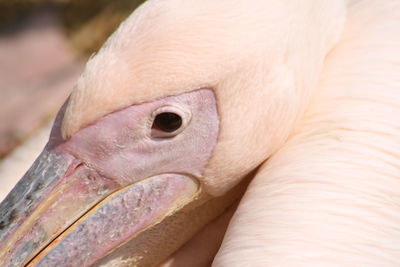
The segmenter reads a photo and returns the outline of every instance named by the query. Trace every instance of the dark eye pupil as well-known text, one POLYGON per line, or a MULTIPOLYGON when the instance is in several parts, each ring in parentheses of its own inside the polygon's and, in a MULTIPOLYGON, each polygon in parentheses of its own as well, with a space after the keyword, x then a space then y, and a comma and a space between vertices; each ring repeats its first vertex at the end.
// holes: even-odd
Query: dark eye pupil
POLYGON ((153 127, 165 132, 173 132, 180 128, 182 124, 182 118, 178 115, 174 113, 166 112, 165 113, 161 113, 156 116, 155 118, 153 127))

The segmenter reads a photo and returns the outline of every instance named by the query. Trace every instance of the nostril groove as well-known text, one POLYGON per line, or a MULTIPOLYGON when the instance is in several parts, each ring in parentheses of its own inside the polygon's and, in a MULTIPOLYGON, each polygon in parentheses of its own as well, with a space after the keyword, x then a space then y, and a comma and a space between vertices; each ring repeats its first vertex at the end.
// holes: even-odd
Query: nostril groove
POLYGON ((0 221, 0 230, 3 230, 8 224, 4 221, 0 221))
POLYGON ((2 230, 6 227, 10 225, 11 223, 15 222, 18 218, 18 212, 16 210, 12 210, 9 215, 7 221, 4 220, 0 221, 0 230, 2 230))
POLYGON ((16 219, 17 221, 18 215, 18 211, 14 210, 12 210, 9 216, 9 223, 11 223, 15 221, 16 219))

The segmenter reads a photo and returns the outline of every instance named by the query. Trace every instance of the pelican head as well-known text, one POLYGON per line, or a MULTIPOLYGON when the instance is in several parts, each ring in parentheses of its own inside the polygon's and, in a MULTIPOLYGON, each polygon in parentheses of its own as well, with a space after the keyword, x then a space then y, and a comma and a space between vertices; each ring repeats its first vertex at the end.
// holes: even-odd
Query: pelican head
POLYGON ((250 173, 282 145, 295 128, 308 102, 326 54, 338 38, 343 20, 343 4, 338 1, 309 0, 305 1, 236 1, 149 0, 134 12, 107 41, 97 55, 90 59, 84 72, 56 118, 49 141, 42 153, 0 206, 0 261, 2 266, 80 266, 116 264, 153 265, 159 263, 191 237, 204 225, 230 205, 235 197, 225 197, 250 173))

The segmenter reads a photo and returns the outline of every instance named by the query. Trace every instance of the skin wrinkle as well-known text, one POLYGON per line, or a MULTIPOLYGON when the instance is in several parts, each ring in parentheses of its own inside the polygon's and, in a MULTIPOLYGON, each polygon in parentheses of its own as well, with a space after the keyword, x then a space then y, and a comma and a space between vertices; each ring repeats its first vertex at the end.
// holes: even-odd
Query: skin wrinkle
MULTIPOLYGON (((54 186, 54 193, 43 196, 43 206, 50 204, 50 208, 37 209, 26 213, 28 220, 19 220, 23 225, 14 234, 7 228, 3 231, 7 237, 2 244, 0 262, 5 264, 24 265, 29 259, 25 256, 33 255, 67 227, 72 231, 74 227, 70 225, 91 207, 113 192, 129 185, 136 189, 136 183, 164 173, 174 176, 178 173, 186 174, 184 180, 191 181, 200 177, 215 145, 219 127, 219 121, 216 112, 215 94, 210 89, 203 89, 176 96, 169 97, 139 105, 135 105, 103 117, 94 124, 84 128, 65 143, 57 137, 59 122, 62 117, 62 110, 56 120, 49 143, 44 151, 50 155, 58 153, 61 159, 72 157, 68 151, 75 151, 76 158, 89 163, 84 164, 70 175, 65 175, 66 170, 59 170, 52 160, 44 160, 43 164, 51 169, 44 178, 51 178, 52 173, 55 181, 61 179, 63 187, 54 186), (147 118, 152 116, 153 112, 165 106, 174 106, 181 109, 190 106, 190 112, 196 119, 179 136, 161 141, 151 138, 151 129, 145 137, 140 130, 146 127, 147 118), (117 142, 126 146, 115 146, 117 142), (54 199, 55 205, 48 200, 54 199), (61 174, 53 175, 58 170, 61 174), (37 235, 41 230, 44 235, 37 235), (34 217, 34 213, 40 214, 34 217)), ((184 232, 171 222, 171 215, 181 208, 167 205, 164 210, 172 213, 161 212, 160 217, 170 221, 169 232, 159 233, 156 239, 151 238, 137 244, 133 251, 137 254, 147 255, 145 261, 155 263, 162 260, 197 231, 201 224, 193 225, 184 232), (157 246, 154 241, 164 245, 159 249, 149 249, 157 246), (176 239, 166 244, 168 236, 176 239), (178 229, 181 235, 175 235, 178 229)), ((74 259, 80 262, 84 259, 93 260, 90 256, 78 259, 70 253, 63 253, 64 249, 80 246, 78 241, 82 242, 93 243, 96 233, 93 228, 91 238, 87 240, 65 239, 54 241, 56 251, 51 249, 51 257, 63 255, 62 260, 74 259)), ((22 180, 26 184, 22 188, 29 186, 30 180, 35 178, 36 173, 31 171, 22 180)), ((193 201, 192 197, 197 198, 197 181, 196 188, 186 200, 190 203, 193 201)), ((216 215, 204 214, 202 220, 206 221, 216 215)), ((114 224, 124 227, 125 223, 116 218, 114 224)), ((7 211, 7 204, 11 198, 9 196, 1 208, 7 211)), ((152 205, 162 204, 163 198, 156 200, 152 205)), ((186 199, 182 194, 174 195, 179 203, 179 198, 186 199)), ((16 199, 24 199, 24 194, 20 192, 16 199)), ((156 222, 152 218, 146 227, 156 222)), ((99 231, 99 237, 106 237, 99 231)), ((14 189, 14 193, 22 191, 14 189)), ((97 208, 90 210, 95 212, 97 208)), ((67 167, 71 164, 66 162, 67 167)), ((140 226, 137 230, 142 230, 140 226)))
POLYGON ((281 1, 271 8, 271 21, 264 21, 259 14, 273 2, 267 1, 246 11, 243 1, 236 0, 232 5, 243 13, 254 17, 236 17, 233 9, 227 9, 222 21, 212 21, 223 26, 210 34, 215 42, 207 42, 211 36, 199 34, 206 25, 196 24, 192 32, 185 31, 189 22, 196 22, 197 17, 190 12, 204 16, 204 11, 210 9, 215 17, 227 2, 204 1, 199 11, 190 9, 191 1, 166 1, 149 1, 143 9, 149 8, 132 19, 138 23, 125 28, 140 36, 137 48, 145 54, 155 50, 158 62, 143 56, 134 56, 123 27, 98 57, 93 59, 73 94, 71 104, 68 108, 63 130, 66 137, 93 119, 118 107, 151 99, 166 93, 165 88, 171 88, 169 93, 198 88, 199 84, 213 84, 220 110, 222 128, 217 147, 205 174, 205 186, 210 193, 217 196, 232 187, 240 177, 281 148, 276 154, 263 164, 250 186, 231 222, 221 248, 214 262, 214 266, 308 266, 312 265, 381 266, 397 266, 399 262, 400 216, 399 204, 398 142, 399 107, 382 104, 386 97, 398 101, 398 70, 394 64, 380 64, 388 59, 392 61, 398 53, 396 47, 385 47, 385 40, 400 38, 387 33, 398 28, 399 1, 366 0, 352 3, 343 39, 328 56, 318 89, 314 91, 315 79, 319 76, 324 58, 340 35, 344 12, 338 1, 308 1, 309 6, 303 2, 281 1), (268 28, 264 33, 272 33, 265 39, 257 39, 264 32, 256 31, 256 36, 242 35, 252 30, 251 23, 270 22, 275 25, 277 18, 290 18, 280 24, 282 35, 268 28), (144 23, 154 24, 164 9, 173 11, 176 4, 183 4, 182 14, 190 10, 188 17, 166 12, 155 25, 172 24, 165 33, 157 27, 146 36, 140 35, 144 23), (183 39, 196 36, 208 45, 201 46, 199 42, 185 43, 183 39), (378 105, 370 101, 356 101, 359 96, 382 99, 378 105), (384 126, 392 135, 376 135, 373 130, 384 126), (108 100, 100 110, 95 104, 103 98, 106 89, 108 100), (121 79, 114 83, 109 68, 115 68, 121 79), (263 45, 266 40, 265 48, 257 46, 251 54, 248 50, 253 41, 263 45), (292 133, 307 106, 308 110, 302 124, 292 133), (131 69, 141 70, 132 77, 121 77, 131 69), (226 48, 227 53, 212 51, 213 45, 226 48), (176 30, 175 16, 185 25, 176 30), (227 45, 236 38, 240 40, 236 46, 227 45), (190 71, 192 80, 181 80, 190 71), (225 31, 229 33, 226 39, 217 35, 225 31), (193 57, 186 61, 185 53, 193 53, 193 57), (232 26, 239 26, 237 31, 226 31, 232 26), (181 33, 174 42, 170 40, 176 33, 181 33), (152 43, 154 37, 160 37, 160 43, 152 43), (171 59, 178 67, 172 72, 171 59), (124 57, 131 58, 132 62, 121 61, 124 57), (131 94, 132 83, 138 91, 131 94), (286 9, 293 13, 281 16, 286 9), (388 168, 387 161, 392 162, 393 169, 388 168), (371 143, 362 145, 363 139, 371 143), (228 18, 240 23, 235 25, 228 18), (73 117, 79 113, 84 117, 73 117), (156 80, 154 73, 160 73, 156 80))
POLYGON ((222 195, 239 182, 241 178, 255 168, 281 146, 296 126, 302 116, 313 90, 325 56, 339 37, 344 20, 345 11, 343 2, 307 0, 307 4, 290 1, 255 1, 251 6, 245 0, 225 1, 195 1, 170 0, 166 1, 154 0, 145 2, 111 37, 104 48, 88 62, 85 70, 71 96, 62 125, 63 138, 67 138, 92 121, 116 109, 200 88, 213 88, 217 97, 218 109, 221 120, 221 130, 217 145, 204 173, 204 184, 206 192, 214 196, 222 195), (280 30, 274 26, 279 20, 280 30))

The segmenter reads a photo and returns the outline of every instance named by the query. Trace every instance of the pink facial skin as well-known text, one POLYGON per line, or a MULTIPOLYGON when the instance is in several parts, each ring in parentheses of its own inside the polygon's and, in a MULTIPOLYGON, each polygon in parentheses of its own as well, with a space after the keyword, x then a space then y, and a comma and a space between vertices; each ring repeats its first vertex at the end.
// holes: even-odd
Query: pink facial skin
MULTIPOLYGON (((82 129, 68 140, 64 141, 59 133, 64 110, 62 109, 55 123, 49 142, 41 156, 0 206, 0 220, 1 224, 0 235, 2 239, 0 246, 0 262, 8 266, 19 266, 27 263, 41 250, 95 205, 114 192, 155 176, 166 175, 172 179, 186 176, 185 181, 199 180, 215 146, 219 129, 219 123, 214 93, 206 88, 179 95, 167 97, 156 101, 131 106, 110 114, 82 129), (164 112, 174 112, 182 118, 182 126, 175 132, 166 134, 152 127, 155 115, 164 112), (34 186, 39 183, 41 187, 34 186)), ((176 188, 178 196, 174 200, 160 199, 160 211, 153 214, 150 221, 136 214, 143 227, 150 224, 166 211, 171 203, 185 195, 187 191, 176 188)), ((124 243, 135 231, 127 227, 125 237, 119 241, 124 243)), ((156 204, 150 200, 149 206, 156 204)), ((137 232, 142 227, 136 227, 137 232)), ((102 254, 95 257, 101 258, 102 254)))
POLYGON ((132 183, 148 177, 162 173, 186 173, 199 178, 207 162, 216 143, 219 124, 214 95, 211 90, 203 89, 180 95, 168 97, 152 102, 132 106, 108 115, 97 122, 81 130, 68 141, 57 148, 66 151, 97 171, 102 175, 124 185, 132 183), (152 136, 152 131, 151 127, 156 113, 166 111, 179 112, 184 121, 180 134, 170 138, 160 138, 152 136))

